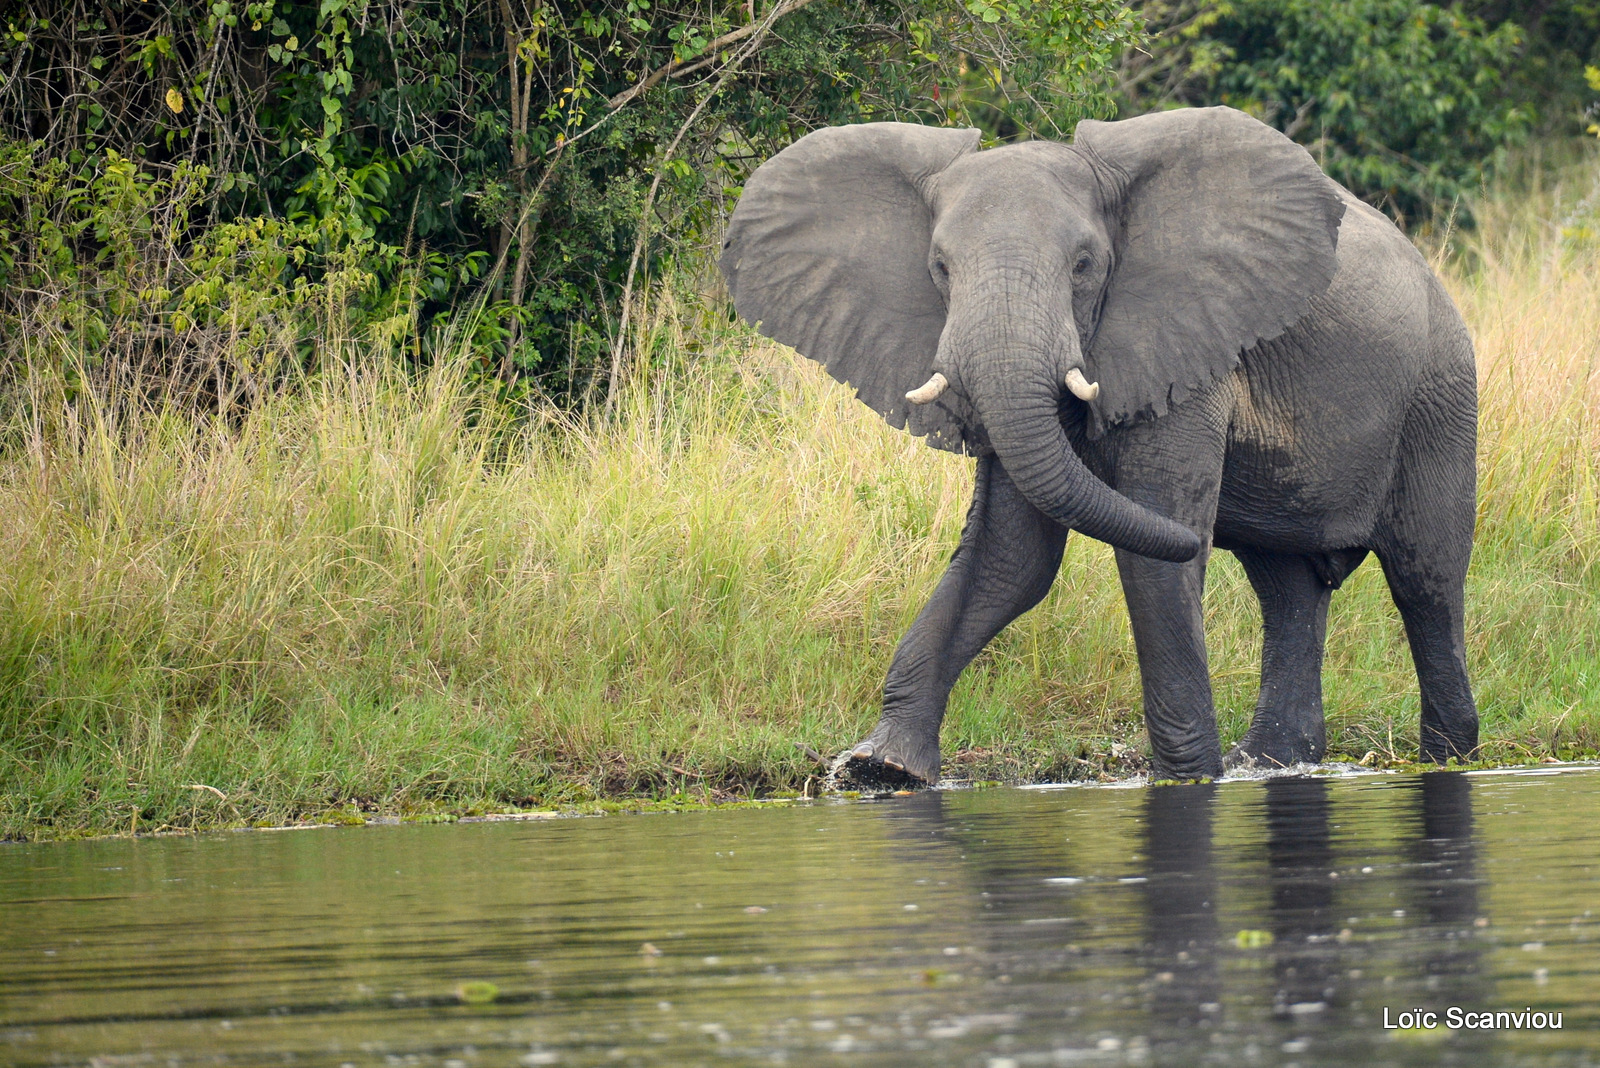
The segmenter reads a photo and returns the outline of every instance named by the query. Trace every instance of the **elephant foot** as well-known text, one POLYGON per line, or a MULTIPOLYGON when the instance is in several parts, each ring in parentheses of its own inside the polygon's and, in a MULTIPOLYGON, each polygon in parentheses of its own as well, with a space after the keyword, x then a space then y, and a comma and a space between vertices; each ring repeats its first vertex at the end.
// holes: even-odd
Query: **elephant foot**
POLYGON ((1427 726, 1423 727, 1420 749, 1420 759, 1442 765, 1453 757, 1463 764, 1475 760, 1478 746, 1476 718, 1474 716, 1465 729, 1458 730, 1453 736, 1437 728, 1427 726))
POLYGON ((841 755, 835 764, 833 776, 841 787, 883 790, 915 789, 935 784, 939 781, 940 757, 936 733, 931 741, 912 731, 881 722, 869 737, 841 755))
POLYGON ((1303 737, 1261 737, 1251 731, 1223 757, 1223 766, 1229 771, 1273 770, 1285 768, 1301 763, 1319 763, 1325 752, 1325 741, 1303 737))
POLYGON ((1221 763, 1208 763, 1203 766, 1176 768, 1167 766, 1153 760, 1148 780, 1153 783, 1168 783, 1173 782, 1186 783, 1211 781, 1221 777, 1224 772, 1221 763))
POLYGON ((1153 783, 1168 782, 1193 782, 1214 780, 1222 776, 1224 769, 1221 749, 1213 734, 1211 739, 1197 741, 1181 748, 1160 746, 1152 739, 1149 781, 1153 783))

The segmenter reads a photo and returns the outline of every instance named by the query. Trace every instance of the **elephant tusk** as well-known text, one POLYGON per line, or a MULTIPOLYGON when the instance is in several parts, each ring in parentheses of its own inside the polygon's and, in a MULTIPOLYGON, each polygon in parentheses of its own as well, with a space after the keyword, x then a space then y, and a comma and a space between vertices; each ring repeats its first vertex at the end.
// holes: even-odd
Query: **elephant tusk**
POLYGON ((1100 390, 1098 382, 1092 383, 1088 382, 1080 368, 1073 368, 1066 373, 1065 383, 1074 396, 1086 402, 1096 399, 1100 390))
POLYGON ((935 372, 929 380, 924 385, 905 394, 906 398, 915 404, 921 405, 931 402, 939 397, 947 388, 949 383, 946 377, 941 373, 935 372))

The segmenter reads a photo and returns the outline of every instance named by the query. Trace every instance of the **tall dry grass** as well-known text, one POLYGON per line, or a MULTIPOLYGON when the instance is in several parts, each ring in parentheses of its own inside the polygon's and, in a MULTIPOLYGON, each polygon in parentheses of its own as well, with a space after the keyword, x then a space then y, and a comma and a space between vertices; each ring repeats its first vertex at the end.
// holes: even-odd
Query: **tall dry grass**
MULTIPOLYGON (((572 800, 628 791, 745 790, 798 785, 812 769, 795 742, 830 751, 869 728, 891 649, 936 581, 957 538, 971 484, 970 462, 935 452, 887 427, 811 366, 721 322, 716 311, 659 295, 639 342, 652 372, 634 381, 609 422, 542 409, 519 422, 475 393, 462 369, 445 363, 418 379, 359 359, 263 404, 237 425, 67 399, 60 382, 38 375, 10 418, 0 468, 0 835, 286 818, 357 800, 391 810, 572 800)), ((1491 756, 1521 758, 1600 747, 1600 532, 1596 502, 1600 240, 1578 232, 1582 201, 1599 202, 1593 157, 1478 206, 1479 231, 1433 252, 1477 335, 1483 393, 1480 534, 1469 587, 1469 650, 1491 756)), ((1008 629, 965 676, 953 697, 944 746, 972 775, 1021 778, 1082 774, 1117 741, 1142 745, 1136 666, 1109 550, 1077 537, 1049 600, 1008 629)), ((1326 678, 1333 749, 1354 756, 1416 751, 1416 679, 1378 569, 1369 563, 1334 601, 1326 678)), ((1259 615, 1237 563, 1219 553, 1206 600, 1212 665, 1225 739, 1242 733, 1255 698, 1259 615)))
POLYGON ((1446 264, 1445 278, 1474 332, 1480 382, 1479 511, 1478 537, 1468 593, 1471 662, 1490 737, 1505 742, 1500 751, 1530 754, 1570 748, 1592 752, 1600 745, 1600 387, 1600 151, 1588 139, 1569 161, 1555 166, 1536 159, 1475 207, 1479 225, 1446 264))

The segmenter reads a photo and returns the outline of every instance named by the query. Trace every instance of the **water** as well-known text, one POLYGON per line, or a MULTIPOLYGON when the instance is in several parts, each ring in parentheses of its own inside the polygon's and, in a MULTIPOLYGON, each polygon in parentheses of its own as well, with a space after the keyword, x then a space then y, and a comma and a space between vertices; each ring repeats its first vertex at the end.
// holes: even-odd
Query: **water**
POLYGON ((1170 788, 943 791, 875 802, 798 804, 702 813, 503 824, 383 827, 0 847, 0 1064, 844 1065, 1593 1064, 1600 1046, 1600 770, 1543 773, 1297 778, 1170 788), (1448 1009, 1560 1012, 1561 1030, 1446 1030, 1448 1009), (1437 1013, 1441 1027, 1403 1032, 1383 1026, 1416 1007, 1437 1013))

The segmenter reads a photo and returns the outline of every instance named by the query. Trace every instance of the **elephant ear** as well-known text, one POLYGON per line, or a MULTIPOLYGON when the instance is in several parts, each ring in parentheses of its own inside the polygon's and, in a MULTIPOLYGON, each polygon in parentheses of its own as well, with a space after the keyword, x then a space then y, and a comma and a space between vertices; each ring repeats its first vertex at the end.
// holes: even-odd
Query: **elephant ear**
POLYGON ((977 148, 979 132, 885 122, 823 129, 809 134, 764 163, 749 179, 731 220, 720 262, 738 313, 767 336, 822 364, 835 379, 853 386, 858 397, 893 425, 927 437, 929 444, 954 452, 984 451, 974 412, 955 389, 929 405, 912 405, 904 395, 929 380, 945 317, 945 306, 927 271, 933 221, 924 191, 928 183, 957 158, 977 148))
POLYGON ((1090 424, 1095 437, 1107 426, 1154 417, 1232 372, 1244 350, 1280 334, 1307 312, 1311 299, 1325 291, 1335 276, 1337 237, 1344 206, 1337 187, 1324 175, 1306 150, 1279 132, 1231 107, 1174 110, 1116 122, 1083 121, 1074 140, 1102 176, 1115 230, 1113 263, 1096 332, 1086 355, 1087 373, 1102 386, 1090 424))

